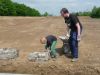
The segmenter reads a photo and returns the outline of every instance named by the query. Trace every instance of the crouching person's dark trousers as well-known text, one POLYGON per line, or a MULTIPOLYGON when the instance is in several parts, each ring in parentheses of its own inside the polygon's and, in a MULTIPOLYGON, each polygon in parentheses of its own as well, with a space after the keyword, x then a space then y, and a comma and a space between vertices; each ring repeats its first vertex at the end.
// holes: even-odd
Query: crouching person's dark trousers
POLYGON ((71 31, 70 34, 69 40, 69 44, 71 52, 73 58, 78 58, 78 45, 77 36, 77 32, 75 31, 71 31))

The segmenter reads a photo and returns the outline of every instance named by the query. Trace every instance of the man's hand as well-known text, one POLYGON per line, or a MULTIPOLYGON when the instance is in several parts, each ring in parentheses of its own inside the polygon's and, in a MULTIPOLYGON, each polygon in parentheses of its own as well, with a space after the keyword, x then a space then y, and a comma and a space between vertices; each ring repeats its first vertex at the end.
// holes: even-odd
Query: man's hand
POLYGON ((81 36, 79 34, 77 37, 77 41, 80 42, 81 40, 81 36))

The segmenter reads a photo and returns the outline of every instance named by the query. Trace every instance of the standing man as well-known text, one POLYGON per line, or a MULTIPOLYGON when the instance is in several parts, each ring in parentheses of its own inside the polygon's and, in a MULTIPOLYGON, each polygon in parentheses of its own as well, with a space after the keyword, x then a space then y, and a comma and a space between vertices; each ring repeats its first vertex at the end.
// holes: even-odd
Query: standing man
POLYGON ((62 8, 60 12, 62 17, 65 19, 65 23, 67 24, 67 31, 68 29, 67 35, 70 35, 69 40, 69 44, 71 52, 73 58, 72 61, 73 62, 78 60, 78 43, 81 39, 82 26, 77 16, 73 14, 69 13, 69 12, 66 8, 62 8))

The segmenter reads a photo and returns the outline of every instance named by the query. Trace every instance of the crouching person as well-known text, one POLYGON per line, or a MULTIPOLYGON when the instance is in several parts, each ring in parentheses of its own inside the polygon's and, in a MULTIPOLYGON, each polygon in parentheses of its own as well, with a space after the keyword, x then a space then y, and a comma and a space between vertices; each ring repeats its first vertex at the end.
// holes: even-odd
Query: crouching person
POLYGON ((49 49, 50 50, 50 54, 51 58, 56 58, 57 56, 56 50, 57 38, 56 37, 52 35, 48 35, 48 36, 41 38, 40 41, 42 44, 46 44, 45 47, 45 49, 49 49))

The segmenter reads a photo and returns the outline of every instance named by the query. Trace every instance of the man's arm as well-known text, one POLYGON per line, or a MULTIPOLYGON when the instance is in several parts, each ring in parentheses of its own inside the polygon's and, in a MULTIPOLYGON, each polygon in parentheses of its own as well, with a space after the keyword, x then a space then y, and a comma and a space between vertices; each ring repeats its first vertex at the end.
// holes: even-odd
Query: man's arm
POLYGON ((49 48, 48 47, 47 43, 45 46, 45 49, 49 48))
POLYGON ((77 31, 78 31, 78 35, 77 40, 80 41, 81 39, 80 38, 80 34, 81 32, 79 23, 76 23, 77 31))
POLYGON ((77 38, 78 41, 82 40, 81 39, 80 35, 81 31, 81 28, 79 23, 78 18, 75 14, 72 18, 73 21, 77 28, 78 33, 77 38))
POLYGON ((80 31, 80 26, 78 22, 76 25, 78 33, 78 35, 79 37, 81 32, 80 31))

